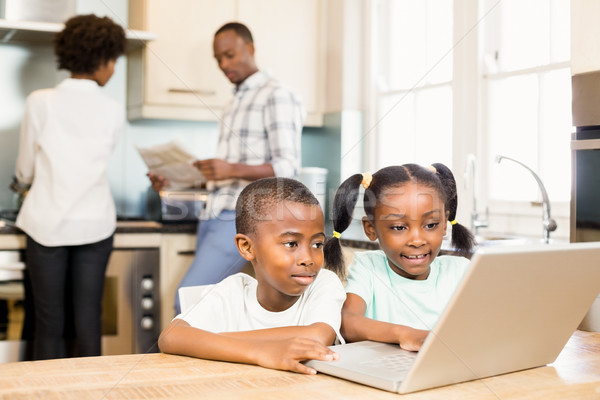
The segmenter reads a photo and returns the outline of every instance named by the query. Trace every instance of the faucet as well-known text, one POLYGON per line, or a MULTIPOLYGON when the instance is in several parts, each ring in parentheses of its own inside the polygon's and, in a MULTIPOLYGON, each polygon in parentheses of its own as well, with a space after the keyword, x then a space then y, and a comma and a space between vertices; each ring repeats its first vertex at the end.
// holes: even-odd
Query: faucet
POLYGON ((514 159, 501 155, 497 155, 495 159, 498 164, 504 159, 512 161, 520 165, 526 169, 532 174, 536 181, 538 185, 542 195, 543 224, 544 231, 543 236, 544 241, 547 245, 550 241, 550 232, 557 230, 557 224, 555 220, 551 218, 550 205, 549 198, 547 192, 543 183, 537 174, 530 168, 524 164, 514 159))
POLYGON ((470 153, 467 156, 467 163, 464 175, 465 189, 469 188, 468 182, 471 181, 472 202, 471 223, 471 230, 474 236, 477 237, 479 228, 484 228, 488 227, 488 210, 486 207, 486 215, 485 219, 480 219, 477 209, 477 190, 476 159, 474 155, 470 153))

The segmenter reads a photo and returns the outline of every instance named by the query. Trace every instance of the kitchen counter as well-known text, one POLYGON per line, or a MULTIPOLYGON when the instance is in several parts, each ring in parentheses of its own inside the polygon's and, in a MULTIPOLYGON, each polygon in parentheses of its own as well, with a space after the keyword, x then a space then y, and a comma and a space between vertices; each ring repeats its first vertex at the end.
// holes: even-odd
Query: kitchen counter
MULTIPOLYGON (((242 364, 221 362, 158 353, 148 354, 92 357, 0 364, 0 399, 19 398, 38 399, 52 398, 97 399, 101 398, 114 399, 132 398, 141 399, 283 399, 399 399, 399 395, 322 374, 312 376, 242 364)), ((600 334, 576 331, 553 364, 538 368, 402 395, 401 399, 538 399, 587 399, 598 398, 600 387, 600 334)))
MULTIPOLYGON (((196 233, 197 226, 197 222, 192 221, 179 223, 175 222, 162 223, 154 221, 150 221, 138 219, 133 219, 129 220, 118 220, 115 234, 126 233, 196 233)), ((0 227, 0 235, 22 235, 23 233, 19 228, 9 225, 0 227)))
MULTIPOLYGON (((196 234, 197 228, 197 222, 191 221, 187 221, 179 223, 175 222, 160 223, 160 222, 137 219, 124 219, 117 222, 116 236, 115 241, 115 247, 126 247, 130 245, 132 237, 126 238, 125 234, 134 234, 139 237, 140 234, 196 234)), ((380 247, 378 241, 370 241, 365 235, 360 221, 355 221, 342 235, 341 240, 342 246, 356 250, 378 250, 380 247)), ((0 227, 0 249, 19 249, 24 248, 24 234, 19 228, 12 226, 0 227)), ((447 255, 453 255, 457 254, 451 249, 443 246, 440 254, 447 255)), ((325 230, 328 237, 333 231, 332 226, 327 226, 325 230)))
MULTIPOLYGON (((121 220, 117 222, 117 228, 115 234, 115 248, 132 247, 160 247, 161 234, 191 234, 195 235, 197 228, 197 222, 190 222, 176 223, 174 222, 162 223, 151 221, 133 219, 129 220, 121 220)), ((25 248, 25 235, 20 229, 14 226, 4 226, 0 228, 0 249, 21 249, 25 248)))

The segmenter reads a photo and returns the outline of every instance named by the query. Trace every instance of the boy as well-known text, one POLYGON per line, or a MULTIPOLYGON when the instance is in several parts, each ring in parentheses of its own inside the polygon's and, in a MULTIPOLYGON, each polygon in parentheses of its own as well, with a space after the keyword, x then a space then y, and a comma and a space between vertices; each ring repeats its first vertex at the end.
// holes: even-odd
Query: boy
POLYGON ((236 230, 235 243, 241 256, 252 263, 256 279, 242 273, 230 276, 218 284, 202 286, 203 296, 197 304, 176 317, 160 336, 159 347, 164 352, 217 360, 256 364, 265 367, 315 374, 315 370, 300 363, 308 359, 331 360, 338 358, 328 347, 339 334, 341 307, 345 298, 343 286, 337 276, 329 270, 321 270, 323 262, 324 218, 317 199, 302 183, 289 178, 263 178, 248 185, 241 193, 236 204, 236 230))

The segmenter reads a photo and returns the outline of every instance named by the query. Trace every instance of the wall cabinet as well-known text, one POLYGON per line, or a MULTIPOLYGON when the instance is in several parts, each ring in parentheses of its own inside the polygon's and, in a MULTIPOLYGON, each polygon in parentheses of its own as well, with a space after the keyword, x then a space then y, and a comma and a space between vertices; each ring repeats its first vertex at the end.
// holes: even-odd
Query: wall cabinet
POLYGON ((212 42, 214 32, 226 22, 237 20, 248 25, 253 33, 256 45, 257 65, 291 88, 302 98, 308 113, 306 126, 322 126, 322 104, 325 92, 323 82, 324 64, 321 22, 322 6, 320 0, 181 0, 173 3, 160 0, 130 0, 130 27, 152 31, 159 37, 144 48, 128 53, 128 119, 150 118, 207 121, 218 121, 224 106, 231 96, 232 86, 219 69, 213 57, 212 42))
MULTIPOLYGON (((0 19, 0 43, 9 44, 44 45, 52 45, 52 41, 56 33, 60 32, 64 28, 64 24, 48 22, 26 21, 13 21, 0 19)), ((125 32, 127 41, 126 48, 126 52, 141 48, 149 41, 153 40, 157 37, 152 33, 127 29, 125 32)))

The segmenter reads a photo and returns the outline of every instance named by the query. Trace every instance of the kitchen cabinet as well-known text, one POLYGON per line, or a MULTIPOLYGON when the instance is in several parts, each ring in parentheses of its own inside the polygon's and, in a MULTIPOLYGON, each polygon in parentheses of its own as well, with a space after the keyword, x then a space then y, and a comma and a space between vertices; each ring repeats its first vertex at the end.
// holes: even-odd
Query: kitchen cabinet
POLYGON ((322 0, 238 0, 238 19, 251 29, 256 46, 255 55, 258 67, 270 73, 300 96, 307 111, 306 126, 322 126, 325 94, 324 78, 325 74, 324 41, 324 30, 321 23, 324 14, 322 0))
POLYGON ((224 23, 237 20, 248 25, 253 33, 256 45, 256 58, 258 66, 289 87, 302 98, 308 113, 306 126, 322 126, 322 111, 324 64, 321 22, 322 9, 321 0, 180 0, 176 2, 168 2, 160 0, 130 0, 129 24, 132 28, 152 31, 158 35, 158 39, 139 49, 128 54, 128 116, 130 120, 146 118, 206 121, 218 121, 224 106, 231 97, 232 86, 219 69, 213 56, 212 43, 214 32, 224 23))
POLYGON ((163 329, 168 325, 175 315, 174 306, 174 300, 177 289, 186 272, 193 261, 196 243, 196 234, 167 234, 162 237, 160 268, 161 320, 161 328, 163 329))

